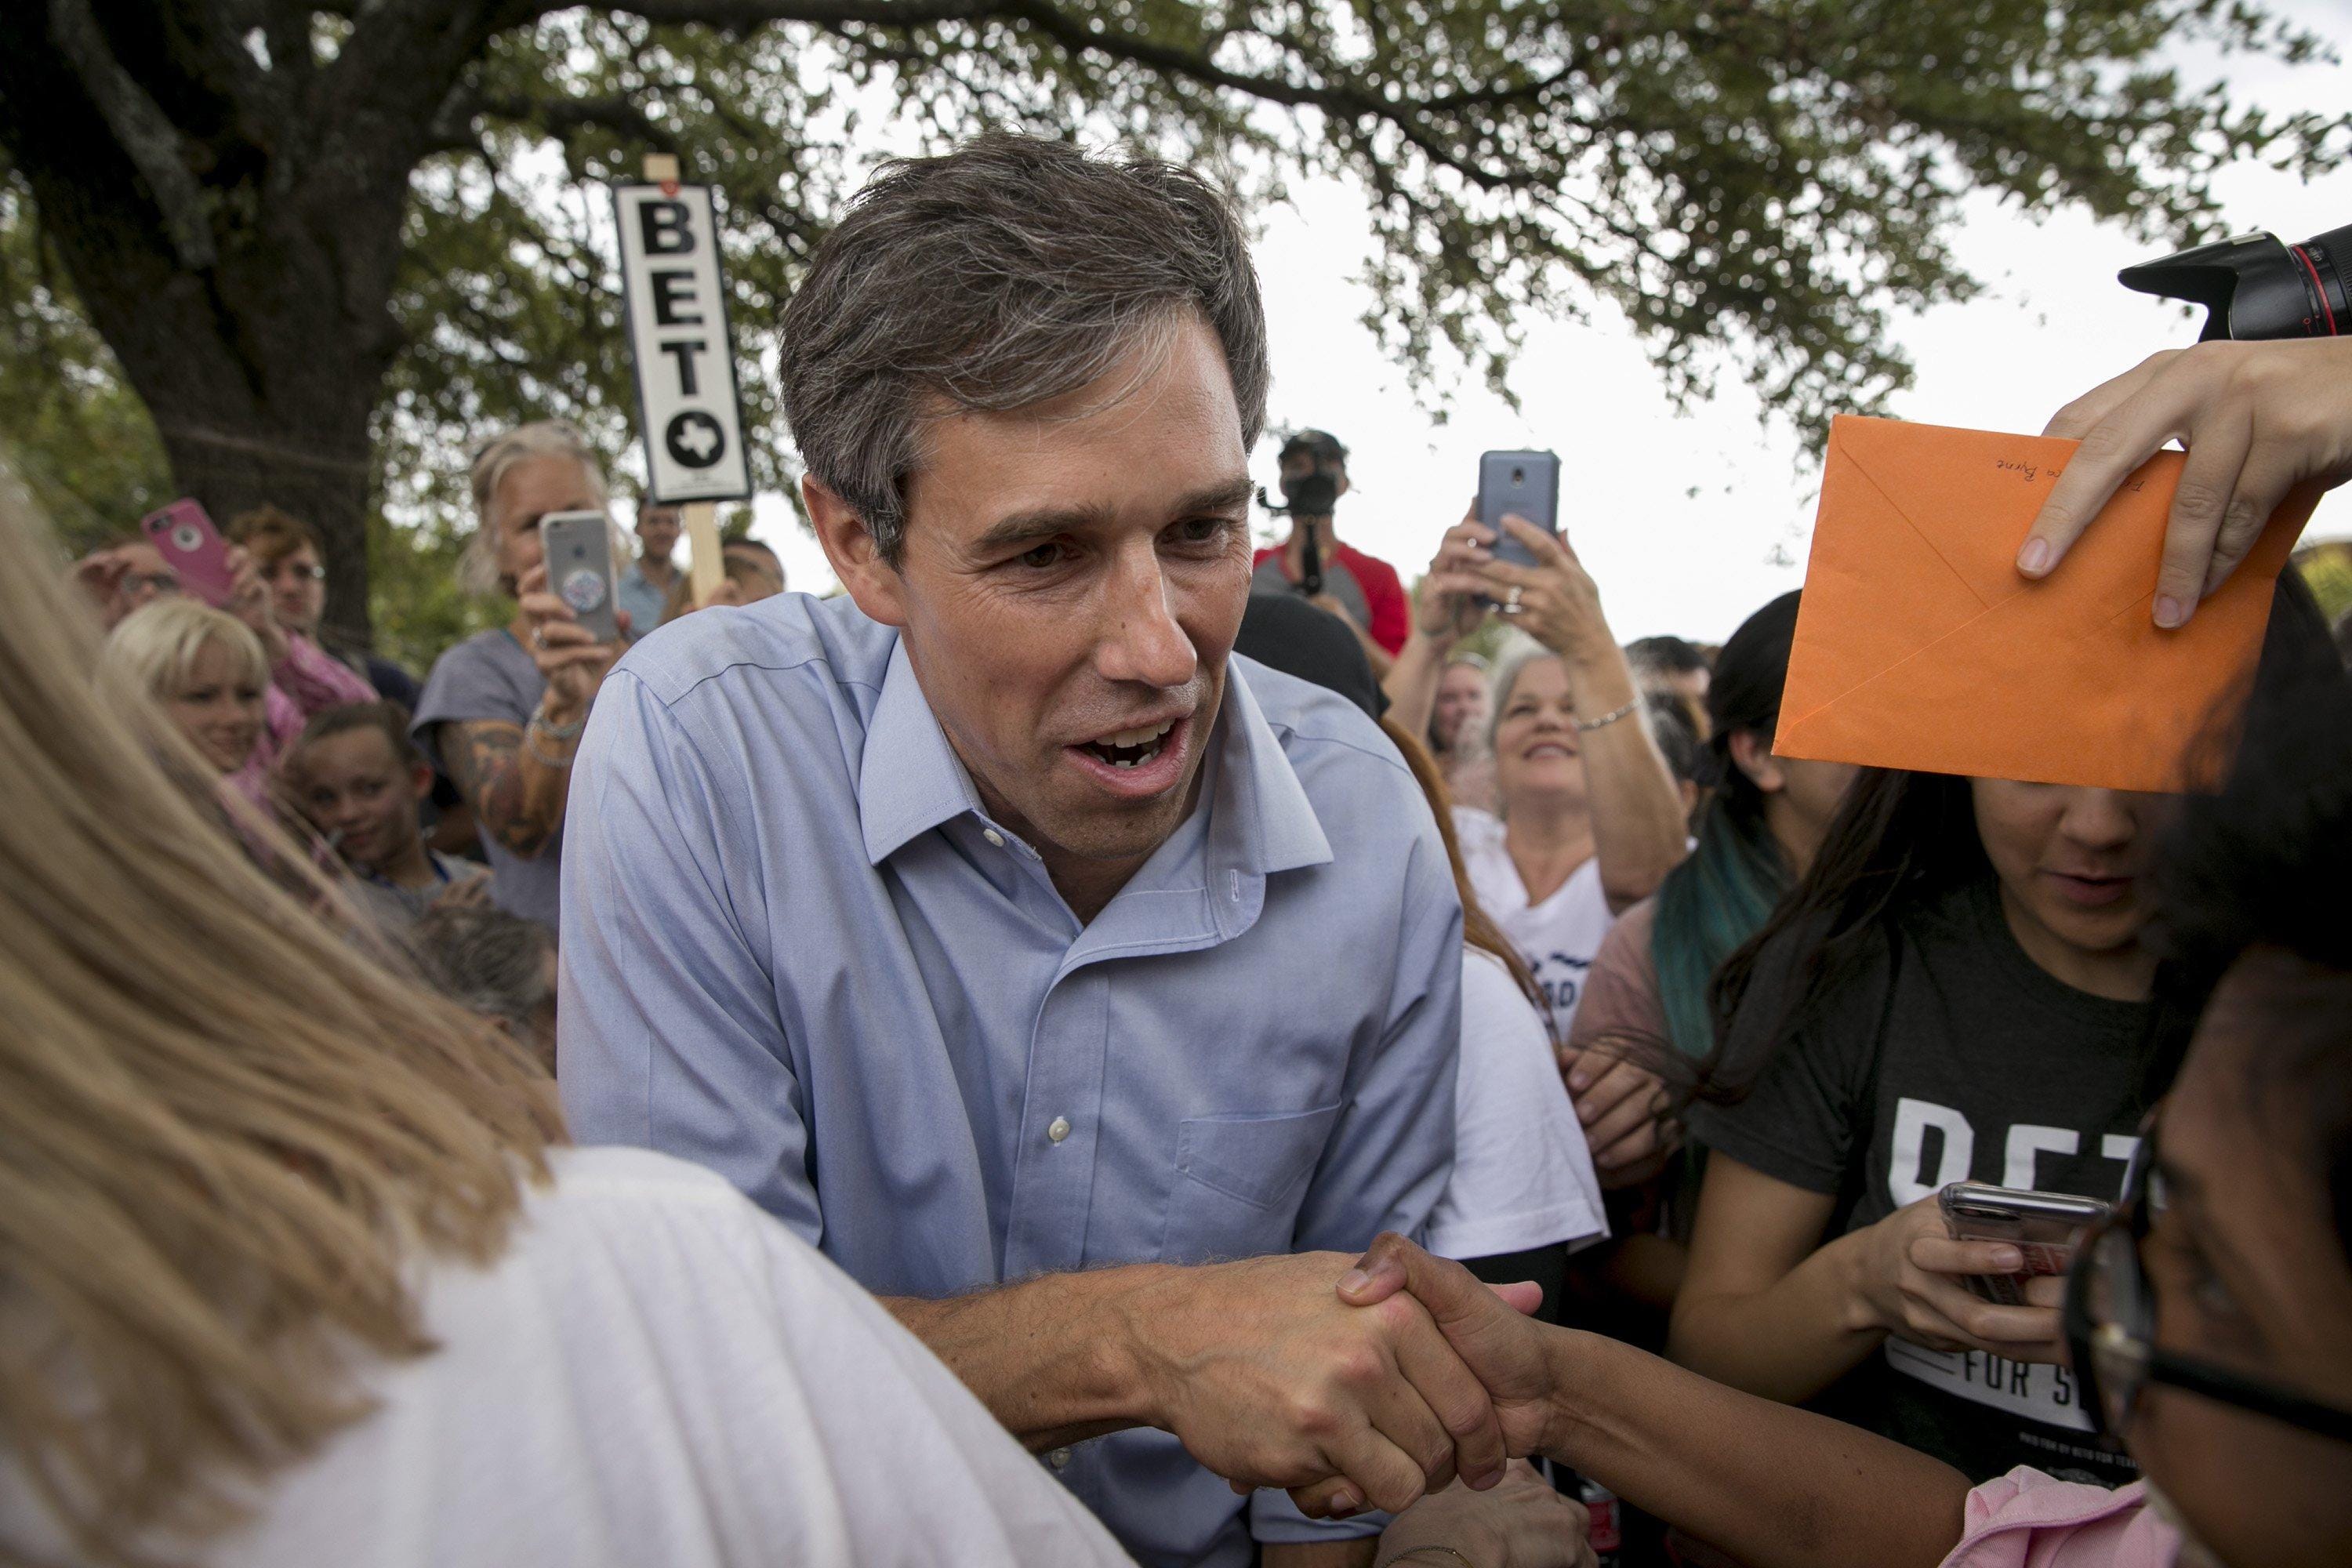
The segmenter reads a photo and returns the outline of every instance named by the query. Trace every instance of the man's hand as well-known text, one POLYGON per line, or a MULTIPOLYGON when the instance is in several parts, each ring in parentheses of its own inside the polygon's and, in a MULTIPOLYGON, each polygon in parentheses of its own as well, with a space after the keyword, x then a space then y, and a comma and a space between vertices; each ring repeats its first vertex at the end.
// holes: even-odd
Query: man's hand
POLYGON ((1265 1486, 1298 1489, 1326 1485, 1363 1504, 1396 1512, 1460 1475, 1474 1488, 1492 1487, 1505 1469, 1505 1437, 1487 1394, 1419 1300, 1388 1289, 1384 1299, 1349 1306, 1334 1290, 1351 1265, 1344 1255, 1321 1252, 1175 1270, 1135 1304, 1132 1332, 1150 1424, 1175 1433, 1197 1460, 1243 1490, 1265 1486))
POLYGON ((1378 1560, 1382 1564, 1427 1562, 1433 1568, 1465 1558, 1477 1568, 1594 1568, 1597 1557, 1590 1543, 1590 1521, 1586 1509, 1560 1494, 1524 1460, 1514 1460, 1501 1483, 1484 1494, 1455 1487, 1429 1496, 1392 1521, 1380 1539, 1378 1560))
MULTIPOLYGON (((1483 1388, 1507 1453, 1516 1456, 1548 1451, 1553 1426, 1552 1385, 1541 1342, 1541 1327, 1525 1317, 1540 1304, 1541 1291, 1532 1283, 1488 1287, 1456 1263, 1437 1259, 1400 1236, 1385 1232, 1337 1285, 1339 1299, 1367 1315, 1396 1312, 1401 1304, 1410 1305, 1433 1323, 1453 1353, 1483 1388)), ((1292 1489, 1293 1500, 1309 1516, 1343 1517, 1372 1505, 1395 1512, 1395 1506, 1352 1485, 1353 1477, 1343 1470, 1339 1479, 1292 1489)))
POLYGON ((2219 342, 2159 353, 2066 405, 2047 426, 2044 435, 2079 439, 2084 444, 2052 489, 2020 551, 2018 569, 2031 578, 2050 573, 2129 474, 2170 440, 2179 439, 2189 452, 2170 513, 2154 602, 2154 619, 2159 626, 2179 626, 2249 552, 2273 512, 2299 484, 2332 488, 2352 478, 2352 340, 2241 343, 2219 342))

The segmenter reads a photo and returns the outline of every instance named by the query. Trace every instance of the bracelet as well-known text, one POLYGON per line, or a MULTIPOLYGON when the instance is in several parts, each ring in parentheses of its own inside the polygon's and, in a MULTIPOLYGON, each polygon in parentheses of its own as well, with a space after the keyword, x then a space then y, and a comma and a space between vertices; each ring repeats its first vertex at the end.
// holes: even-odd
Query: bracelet
POLYGON ((1462 1568, 1478 1568, 1468 1556, 1451 1545, 1429 1544, 1411 1548, 1388 1561, 1382 1568, 1392 1568, 1432 1552, 1442 1553, 1450 1558, 1462 1568))
POLYGON ((573 759, 569 756, 552 756, 541 748, 532 731, 532 727, 526 727, 524 737, 524 750, 541 764, 551 769, 562 769, 570 767, 573 759))
POLYGON ((551 740, 560 741, 570 741, 581 735, 587 719, 584 714, 581 719, 565 725, 555 725, 547 721, 542 709, 535 709, 530 719, 528 727, 536 729, 551 740))
POLYGON ((1572 727, 1580 733, 1594 731, 1612 724, 1635 712, 1642 705, 1642 698, 1638 695, 1619 708, 1597 719, 1588 721, 1579 719, 1571 719, 1572 727))

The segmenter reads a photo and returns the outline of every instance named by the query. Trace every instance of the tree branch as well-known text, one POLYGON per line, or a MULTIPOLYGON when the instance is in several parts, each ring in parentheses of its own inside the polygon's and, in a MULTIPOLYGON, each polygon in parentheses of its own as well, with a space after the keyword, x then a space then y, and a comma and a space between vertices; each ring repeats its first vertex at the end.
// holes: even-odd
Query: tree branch
POLYGON ((213 267, 217 256, 203 188, 187 163, 182 137, 160 108, 117 61, 85 0, 51 0, 49 36, 124 153, 147 184, 178 261, 188 271, 204 271, 213 267))

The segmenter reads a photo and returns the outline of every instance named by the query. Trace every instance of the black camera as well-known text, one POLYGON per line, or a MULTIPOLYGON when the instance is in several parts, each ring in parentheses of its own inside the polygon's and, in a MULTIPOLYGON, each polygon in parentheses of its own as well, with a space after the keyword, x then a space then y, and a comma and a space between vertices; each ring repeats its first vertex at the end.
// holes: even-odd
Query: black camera
POLYGON ((2244 341, 2336 336, 2352 333, 2352 295, 2347 295, 2347 262, 2352 262, 2352 225, 2289 246, 2267 232, 2250 233, 2127 268, 2118 274, 2119 282, 2135 290, 2203 305, 2209 312, 2200 341, 2244 341))

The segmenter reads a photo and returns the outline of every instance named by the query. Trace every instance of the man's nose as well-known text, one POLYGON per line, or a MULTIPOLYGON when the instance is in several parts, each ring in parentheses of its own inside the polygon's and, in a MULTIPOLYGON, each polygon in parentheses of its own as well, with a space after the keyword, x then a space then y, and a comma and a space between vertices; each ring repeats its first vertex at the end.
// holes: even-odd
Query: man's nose
POLYGON ((1103 600, 1097 658, 1098 671, 1109 681, 1136 683, 1160 689, 1179 688, 1192 679, 1199 659, 1191 637, 1178 619, 1157 552, 1147 546, 1121 556, 1113 565, 1103 600))

